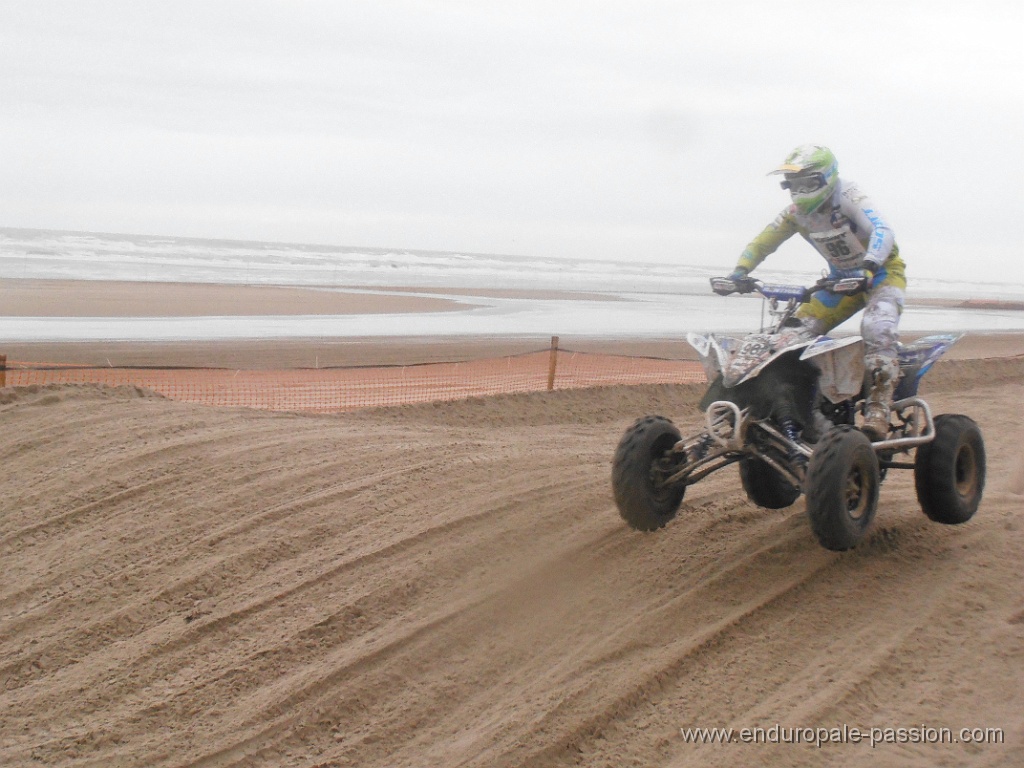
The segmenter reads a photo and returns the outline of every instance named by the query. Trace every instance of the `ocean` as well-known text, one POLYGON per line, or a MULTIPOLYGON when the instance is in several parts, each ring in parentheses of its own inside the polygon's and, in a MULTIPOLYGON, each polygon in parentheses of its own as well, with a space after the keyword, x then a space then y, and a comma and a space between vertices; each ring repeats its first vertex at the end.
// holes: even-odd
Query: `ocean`
MULTIPOLYGON (((88 318, 4 317, 0 306, 0 341, 134 340, 467 335, 673 337, 691 330, 740 333, 759 327, 763 302, 754 298, 719 297, 709 293, 708 278, 728 271, 728 265, 677 265, 639 259, 615 261, 239 241, 0 228, 0 280, 13 278, 215 283, 241 285, 282 285, 379 292, 412 285, 429 297, 451 289, 498 288, 600 294, 594 298, 466 298, 466 311, 338 316, 316 316, 88 318)), ((960 281, 914 278, 900 328, 909 331, 1024 331, 1024 310, 944 308, 914 304, 914 298, 971 299, 1024 302, 1024 283, 960 281)), ((772 271, 767 264, 757 272, 766 281, 807 285, 820 273, 772 271)), ((856 317, 842 329, 856 333, 856 317)))

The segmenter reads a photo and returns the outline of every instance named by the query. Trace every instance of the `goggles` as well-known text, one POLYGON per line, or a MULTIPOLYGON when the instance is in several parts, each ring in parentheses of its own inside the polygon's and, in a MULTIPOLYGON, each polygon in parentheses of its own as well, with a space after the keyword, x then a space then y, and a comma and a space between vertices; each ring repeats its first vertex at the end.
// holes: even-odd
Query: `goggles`
POLYGON ((823 173, 813 173, 805 175, 787 175, 784 181, 780 182, 781 189, 788 190, 794 194, 807 194, 818 190, 825 186, 826 182, 823 173))

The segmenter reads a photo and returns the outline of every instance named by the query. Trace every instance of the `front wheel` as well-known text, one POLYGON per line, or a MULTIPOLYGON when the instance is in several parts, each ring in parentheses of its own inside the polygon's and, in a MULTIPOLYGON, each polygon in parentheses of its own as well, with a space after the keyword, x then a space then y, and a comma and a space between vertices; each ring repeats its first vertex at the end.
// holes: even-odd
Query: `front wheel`
POLYGON ((945 414, 935 417, 935 439, 917 449, 914 471, 916 492, 923 511, 933 521, 945 524, 960 524, 969 520, 975 513, 980 503, 985 482, 986 460, 982 435, 976 423, 965 415, 945 414))
POLYGON ((874 518, 879 497, 880 477, 878 461, 867 436, 853 427, 844 425, 828 432, 818 444, 809 461, 805 485, 806 505, 812 529, 823 547, 836 551, 846 551, 859 543, 874 518))
POLYGON ((613 493, 621 516, 633 530, 653 531, 661 528, 675 516, 684 495, 686 486, 682 484, 667 486, 662 482, 671 470, 672 461, 664 455, 682 438, 680 432, 670 420, 660 416, 648 416, 637 421, 625 432, 615 452, 612 473, 613 493))

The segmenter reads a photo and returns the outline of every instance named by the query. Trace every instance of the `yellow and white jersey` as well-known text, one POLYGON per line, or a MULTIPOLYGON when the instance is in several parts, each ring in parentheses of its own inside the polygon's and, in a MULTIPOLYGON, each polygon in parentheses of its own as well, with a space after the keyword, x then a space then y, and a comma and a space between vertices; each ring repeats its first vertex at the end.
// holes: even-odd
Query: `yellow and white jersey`
POLYGON ((876 272, 892 257, 898 257, 898 251, 892 231, 881 214, 855 183, 841 180, 830 200, 810 214, 801 213, 795 204, 789 205, 747 246, 737 265, 751 271, 791 236, 798 233, 808 241, 836 271, 866 268, 876 272))

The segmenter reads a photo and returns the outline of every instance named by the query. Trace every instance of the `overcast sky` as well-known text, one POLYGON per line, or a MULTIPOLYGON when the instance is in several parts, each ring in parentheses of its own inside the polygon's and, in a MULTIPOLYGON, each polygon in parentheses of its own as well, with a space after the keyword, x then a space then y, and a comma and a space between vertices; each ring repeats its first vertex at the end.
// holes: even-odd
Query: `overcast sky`
MULTIPOLYGON (((0 226, 67 229, 516 254, 670 261, 731 266, 745 245, 788 201, 769 172, 798 143, 825 143, 838 155, 842 177, 857 180, 891 222, 912 274, 949 275, 966 268, 1024 280, 1018 245, 1024 194, 1024 4, 1017 0, 780 2, 712 0, 544 2, 274 1, 4 0, 0 39, 0 226)), ((773 261, 781 267, 817 267, 816 255, 803 243, 787 245, 773 261)))

